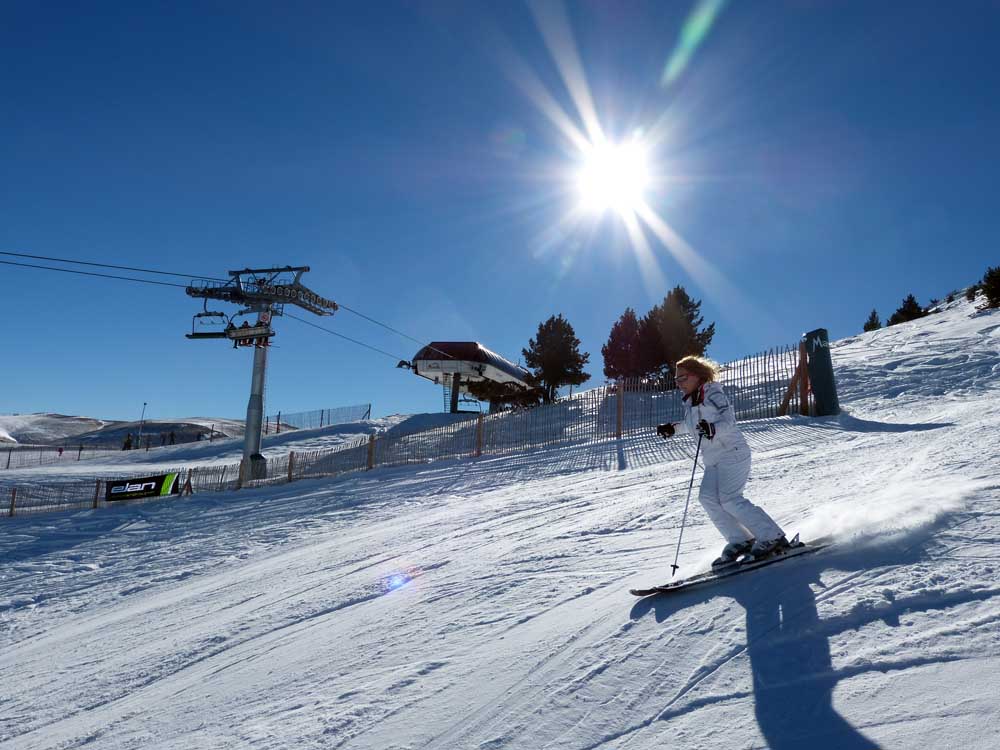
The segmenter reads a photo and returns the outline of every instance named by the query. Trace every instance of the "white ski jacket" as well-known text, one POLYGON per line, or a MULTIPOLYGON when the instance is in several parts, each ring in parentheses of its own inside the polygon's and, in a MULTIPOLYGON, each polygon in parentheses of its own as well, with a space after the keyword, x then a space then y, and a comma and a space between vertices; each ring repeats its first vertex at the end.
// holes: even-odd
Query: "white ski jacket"
POLYGON ((703 419, 715 427, 715 436, 711 440, 704 438, 701 442, 701 452, 704 466, 714 466, 729 460, 737 461, 749 458, 749 446, 736 424, 734 412, 720 384, 713 381, 701 386, 702 395, 701 404, 691 407, 691 397, 684 397, 685 417, 682 422, 673 423, 675 434, 685 434, 698 435, 697 425, 703 419))

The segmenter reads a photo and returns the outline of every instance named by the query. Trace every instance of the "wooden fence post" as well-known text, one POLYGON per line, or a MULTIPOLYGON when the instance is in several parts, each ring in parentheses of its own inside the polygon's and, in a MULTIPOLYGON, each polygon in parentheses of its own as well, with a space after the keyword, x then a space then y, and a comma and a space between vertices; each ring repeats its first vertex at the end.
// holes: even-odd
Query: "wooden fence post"
POLYGON ((243 484, 245 480, 245 475, 244 477, 245 470, 246 460, 244 457, 240 462, 237 479, 236 490, 242 489, 243 484))
POLYGON ((797 367, 790 382, 778 411, 778 416, 782 417, 787 415, 788 409, 793 395, 798 385, 799 373, 799 369, 797 367))
POLYGON ((617 413, 616 420, 616 438, 620 439, 623 433, 624 409, 624 391, 625 389, 623 380, 620 379, 617 384, 617 388, 616 409, 617 413))
POLYGON ((808 399, 809 385, 806 344, 803 340, 799 346, 799 388, 800 410, 801 415, 805 416, 809 416, 809 403, 808 399))
POLYGON ((17 489, 16 487, 13 487, 11 491, 11 497, 9 509, 9 516, 12 517, 15 515, 15 509, 17 489))
POLYGON ((480 457, 482 454, 484 426, 484 416, 480 413, 477 420, 476 435, 476 440, 475 457, 480 457))
POLYGON ((181 492, 181 496, 186 495, 193 495, 193 482, 192 482, 195 469, 188 469, 188 475, 186 480, 182 488, 181 492))
POLYGON ((287 480, 290 484, 293 480, 293 470, 295 458, 295 452, 291 451, 289 454, 288 471, 287 480))
POLYGON ((98 501, 99 501, 101 485, 102 481, 100 479, 96 480, 95 492, 94 494, 92 508, 96 509, 98 506, 98 501))
POLYGON ((373 469, 375 464, 375 443, 376 439, 374 434, 370 434, 369 440, 367 462, 367 470, 373 469))
POLYGON ((11 464, 12 449, 11 447, 8 451, 8 456, 6 468, 9 469, 11 464))
POLYGON ((83 447, 81 443, 78 450, 78 461, 81 460, 83 447))

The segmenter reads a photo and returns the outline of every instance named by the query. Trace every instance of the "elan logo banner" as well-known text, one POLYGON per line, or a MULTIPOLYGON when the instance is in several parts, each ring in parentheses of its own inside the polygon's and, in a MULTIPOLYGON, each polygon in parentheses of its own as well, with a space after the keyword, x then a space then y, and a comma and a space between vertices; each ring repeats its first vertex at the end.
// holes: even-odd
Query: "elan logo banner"
POLYGON ((142 478, 122 480, 110 480, 106 482, 106 501, 113 501, 179 494, 180 490, 177 472, 163 475, 142 478))

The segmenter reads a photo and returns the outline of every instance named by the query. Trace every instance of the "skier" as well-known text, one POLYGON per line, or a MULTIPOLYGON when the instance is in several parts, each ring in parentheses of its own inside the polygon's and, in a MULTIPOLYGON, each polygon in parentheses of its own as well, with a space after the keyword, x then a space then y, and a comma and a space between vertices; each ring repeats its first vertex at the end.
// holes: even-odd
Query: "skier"
POLYGON ((751 457, 749 446, 736 424, 733 410, 720 384, 716 382, 717 364, 701 357, 688 356, 677 362, 675 368, 675 383, 684 394, 685 416, 683 422, 662 424, 657 427, 658 434, 665 438, 678 434, 700 434, 704 471, 698 500, 727 543, 720 556, 712 564, 712 568, 721 568, 735 563, 746 554, 756 561, 789 546, 783 531, 766 512, 749 501, 742 493, 750 475, 751 457))

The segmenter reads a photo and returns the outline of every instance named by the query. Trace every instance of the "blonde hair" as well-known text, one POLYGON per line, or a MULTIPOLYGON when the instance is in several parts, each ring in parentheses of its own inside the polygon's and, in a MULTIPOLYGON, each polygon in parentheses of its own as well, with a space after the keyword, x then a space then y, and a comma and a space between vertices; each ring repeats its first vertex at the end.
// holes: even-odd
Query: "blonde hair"
POLYGON ((675 365, 675 373, 677 368, 681 368, 693 374, 703 382, 715 382, 719 369, 719 365, 713 361, 699 356, 689 355, 679 360, 675 365))

